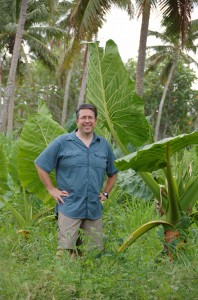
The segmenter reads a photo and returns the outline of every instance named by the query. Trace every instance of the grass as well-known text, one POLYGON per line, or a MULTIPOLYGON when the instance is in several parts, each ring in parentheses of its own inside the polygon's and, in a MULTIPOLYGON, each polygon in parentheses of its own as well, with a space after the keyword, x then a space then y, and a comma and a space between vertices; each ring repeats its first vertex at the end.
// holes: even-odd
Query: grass
POLYGON ((195 227, 189 232, 189 239, 185 251, 178 253, 178 259, 172 262, 167 259, 163 259, 160 263, 156 263, 156 258, 162 248, 160 241, 157 237, 158 231, 154 230, 143 236, 125 252, 120 254, 117 250, 126 237, 136 228, 147 221, 158 218, 153 205, 146 202, 124 197, 124 199, 115 201, 111 200, 105 203, 103 215, 105 250, 102 254, 87 251, 83 257, 73 261, 65 255, 60 261, 55 259, 55 255, 57 244, 57 220, 43 222, 37 227, 28 228, 31 232, 29 239, 25 239, 16 233, 16 225, 10 214, 3 208, 1 223, 1 262, 0 266, 1 272, 0 300, 68 300, 73 299, 92 300, 126 299, 149 300, 175 300, 180 299, 193 300, 198 299, 197 289, 198 283, 198 247, 197 228, 195 227))

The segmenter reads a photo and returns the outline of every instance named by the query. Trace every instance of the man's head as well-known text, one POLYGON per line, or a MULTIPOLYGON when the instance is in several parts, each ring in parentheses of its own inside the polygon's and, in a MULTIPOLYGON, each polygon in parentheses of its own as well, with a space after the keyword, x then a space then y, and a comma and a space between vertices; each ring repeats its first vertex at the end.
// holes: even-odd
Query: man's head
POLYGON ((95 119, 97 119, 97 109, 94 105, 90 104, 81 104, 78 108, 76 112, 76 117, 78 120, 80 113, 80 111, 84 109, 89 109, 93 111, 94 113, 95 119))
POLYGON ((94 129, 96 125, 97 115, 97 110, 95 106, 91 104, 83 104, 81 105, 80 105, 76 112, 76 123, 78 127, 79 132, 83 135, 87 135, 92 134, 94 129))

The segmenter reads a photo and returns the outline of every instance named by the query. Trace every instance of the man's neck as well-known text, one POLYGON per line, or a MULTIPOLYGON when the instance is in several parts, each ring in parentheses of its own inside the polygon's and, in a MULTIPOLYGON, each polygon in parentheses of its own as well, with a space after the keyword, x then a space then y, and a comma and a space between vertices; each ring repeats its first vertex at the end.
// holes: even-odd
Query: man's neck
POLYGON ((83 134, 78 130, 77 132, 76 130, 76 135, 79 139, 83 141, 83 144, 84 142, 86 146, 89 146, 93 138, 93 132, 85 134, 83 134))
POLYGON ((77 137, 87 140, 93 139, 93 132, 87 133, 83 133, 78 130, 76 132, 77 137))

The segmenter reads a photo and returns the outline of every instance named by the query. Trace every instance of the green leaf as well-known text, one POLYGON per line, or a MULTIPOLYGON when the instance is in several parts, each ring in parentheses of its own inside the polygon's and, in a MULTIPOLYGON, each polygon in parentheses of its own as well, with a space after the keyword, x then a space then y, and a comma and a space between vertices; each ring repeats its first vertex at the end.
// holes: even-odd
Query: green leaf
POLYGON ((132 244, 140 237, 145 233, 154 228, 157 226, 162 225, 166 227, 168 226, 173 227, 170 223, 164 221, 158 220, 160 221, 152 221, 145 224, 144 224, 131 234, 118 250, 118 252, 123 252, 125 250, 132 244))
POLYGON ((49 110, 47 106, 45 101, 44 100, 40 100, 38 104, 38 112, 39 114, 44 116, 47 117, 52 118, 52 115, 49 110))
POLYGON ((136 152, 133 153, 116 160, 115 164, 118 169, 122 171, 131 168, 139 172, 152 172, 159 169, 167 166, 167 161, 166 156, 167 146, 169 143, 169 150, 170 156, 183 149, 184 147, 195 144, 198 144, 198 131, 189 134, 185 134, 174 137, 164 139, 160 141, 146 146, 136 152))
POLYGON ((27 225, 26 221, 20 213, 10 204, 3 199, 2 199, 6 207, 11 211, 17 222, 20 228, 24 229, 25 225, 27 225))
POLYGON ((165 188, 165 187, 157 183, 156 181, 149 172, 140 172, 139 174, 143 180, 152 192, 154 196, 159 202, 163 210, 165 210, 167 206, 167 192, 165 188))
POLYGON ((125 146, 130 143, 136 146, 140 146, 148 139, 149 133, 148 123, 144 115, 144 105, 143 101, 135 92, 135 86, 123 64, 116 45, 112 40, 108 40, 105 50, 99 47, 98 48, 98 43, 90 43, 89 48, 90 54, 88 66, 87 97, 88 102, 91 102, 96 105, 99 113, 99 121, 101 125, 107 127, 122 150, 127 154, 125 146))
POLYGON ((153 197, 151 191, 139 175, 134 171, 130 169, 128 170, 123 172, 119 172, 117 182, 119 186, 124 192, 134 196, 135 197, 140 199, 149 200, 153 197))
POLYGON ((181 208, 183 211, 187 211, 188 209, 193 207, 194 205, 198 200, 198 176, 197 176, 185 187, 184 192, 181 196, 180 198, 180 202, 181 208))
POLYGON ((166 154, 167 163, 166 170, 166 174, 168 189, 168 199, 169 201, 168 206, 166 212, 166 220, 172 224, 175 225, 181 217, 181 209, 179 199, 179 193, 175 178, 173 175, 171 161, 170 148, 170 144, 169 142, 167 143, 166 154))
MULTIPOLYGON (((20 138, 20 143, 18 155, 18 167, 19 177, 23 186, 25 187, 28 192, 35 193, 42 201, 46 202, 50 200, 51 198, 46 189, 39 179, 37 171, 34 164, 34 161, 39 155, 47 146, 50 142, 60 135, 66 133, 64 128, 63 128, 57 123, 51 119, 47 117, 43 116, 39 114, 35 114, 26 122, 23 128, 20 138)), ((51 175, 52 182, 55 182, 55 177, 53 171, 51 175)))
MULTIPOLYGON (((55 209, 53 208, 55 207, 46 207, 41 211, 40 211, 34 215, 32 217, 32 221, 42 222, 42 219, 43 221, 46 217, 45 215, 55 209)), ((53 218, 55 217, 53 213, 53 215, 46 216, 48 217, 52 216, 53 218)))
POLYGON ((197 220, 198 222, 198 211, 197 211, 193 213, 188 216, 194 220, 197 220))

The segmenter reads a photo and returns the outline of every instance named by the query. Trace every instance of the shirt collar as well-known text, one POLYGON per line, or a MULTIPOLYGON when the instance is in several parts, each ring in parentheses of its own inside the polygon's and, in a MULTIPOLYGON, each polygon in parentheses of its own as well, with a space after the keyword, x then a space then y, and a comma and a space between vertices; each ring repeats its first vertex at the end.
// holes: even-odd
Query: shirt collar
MULTIPOLYGON (((74 131, 69 134, 67 134, 68 138, 68 140, 76 140, 77 138, 76 133, 78 130, 78 129, 77 127, 74 131)), ((94 131, 93 136, 93 141, 100 141, 101 140, 100 136, 96 135, 94 131)))

